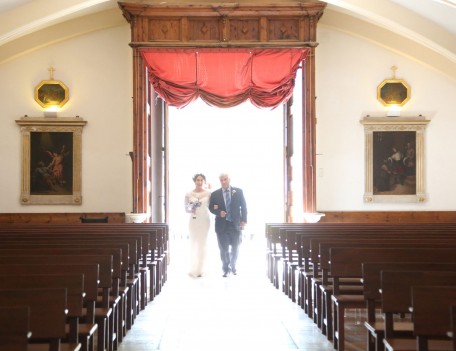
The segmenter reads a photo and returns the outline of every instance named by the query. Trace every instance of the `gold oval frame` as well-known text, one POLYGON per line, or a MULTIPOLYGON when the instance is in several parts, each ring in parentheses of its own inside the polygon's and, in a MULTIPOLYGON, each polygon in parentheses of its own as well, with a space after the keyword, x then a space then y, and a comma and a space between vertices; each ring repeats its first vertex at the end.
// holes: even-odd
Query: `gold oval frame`
POLYGON ((385 79, 377 88, 377 99, 385 106, 402 106, 409 101, 410 97, 411 89, 409 85, 405 81, 401 79, 385 79))
POLYGON ((41 107, 45 108, 56 107, 60 108, 64 106, 69 99, 69 90, 67 86, 62 82, 58 80, 43 80, 36 86, 35 91, 35 100, 41 107))

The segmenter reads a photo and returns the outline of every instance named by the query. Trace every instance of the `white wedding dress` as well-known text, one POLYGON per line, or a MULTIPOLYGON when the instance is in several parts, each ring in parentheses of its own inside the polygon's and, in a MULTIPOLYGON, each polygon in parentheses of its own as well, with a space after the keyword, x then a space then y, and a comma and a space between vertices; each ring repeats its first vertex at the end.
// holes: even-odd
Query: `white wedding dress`
POLYGON ((207 253, 207 241, 210 224, 210 217, 208 207, 211 193, 205 190, 201 192, 196 192, 192 191, 186 194, 185 199, 185 206, 186 212, 190 213, 189 220, 189 225, 190 267, 189 274, 194 277, 198 277, 204 275, 205 264, 207 253), (201 203, 196 207, 192 206, 195 203, 201 203))

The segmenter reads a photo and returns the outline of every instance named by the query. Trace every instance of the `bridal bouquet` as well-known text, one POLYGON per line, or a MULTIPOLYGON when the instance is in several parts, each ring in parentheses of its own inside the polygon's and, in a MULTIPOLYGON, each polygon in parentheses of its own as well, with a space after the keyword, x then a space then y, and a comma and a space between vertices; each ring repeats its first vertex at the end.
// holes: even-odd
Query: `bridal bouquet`
POLYGON ((201 206, 201 203, 199 199, 194 200, 196 201, 189 201, 188 206, 188 211, 192 213, 193 215, 193 219, 197 218, 196 217, 196 209, 201 206))

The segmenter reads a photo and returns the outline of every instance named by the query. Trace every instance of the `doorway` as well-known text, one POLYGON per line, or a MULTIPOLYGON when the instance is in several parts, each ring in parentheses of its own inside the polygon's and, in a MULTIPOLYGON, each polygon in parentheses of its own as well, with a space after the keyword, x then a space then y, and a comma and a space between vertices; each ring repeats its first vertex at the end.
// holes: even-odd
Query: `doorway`
POLYGON ((218 176, 223 172, 230 175, 232 185, 242 188, 246 197, 248 212, 248 225, 245 230, 244 236, 252 238, 264 235, 264 222, 283 221, 283 131, 283 111, 280 107, 271 111, 261 110, 248 103, 227 109, 222 109, 209 106, 199 99, 183 109, 169 108, 168 126, 169 130, 169 217, 170 235, 177 237, 186 237, 188 216, 184 210, 184 194, 194 188, 192 178, 195 173, 204 173, 209 186, 214 190, 220 187, 218 176))
MULTIPOLYGON (((185 267, 189 216, 184 210, 184 195, 195 187, 192 178, 195 173, 203 173, 206 177, 208 186, 213 190, 220 188, 219 173, 229 173, 232 185, 243 189, 248 209, 248 223, 243 232, 243 245, 239 263, 242 264, 243 258, 252 257, 252 251, 264 253, 265 243, 264 230, 266 222, 283 222, 284 215, 283 174, 283 107, 279 107, 273 110, 261 110, 247 102, 232 108, 222 109, 209 106, 200 99, 182 109, 169 107, 168 113, 169 209, 169 230, 174 252, 179 251, 179 258, 173 262, 185 267), (244 250, 249 250, 248 256, 244 250)), ((208 266, 219 270, 219 262, 213 215, 212 214, 208 245, 208 266)))

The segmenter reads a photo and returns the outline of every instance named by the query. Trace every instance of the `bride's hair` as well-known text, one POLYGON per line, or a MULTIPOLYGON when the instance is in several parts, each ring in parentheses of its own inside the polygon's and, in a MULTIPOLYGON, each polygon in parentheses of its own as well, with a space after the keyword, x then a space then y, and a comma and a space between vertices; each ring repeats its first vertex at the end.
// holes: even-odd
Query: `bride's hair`
POLYGON ((192 177, 193 182, 194 181, 196 181, 197 177, 200 176, 204 179, 205 182, 206 180, 206 179, 205 175, 201 173, 198 173, 196 174, 192 177))

